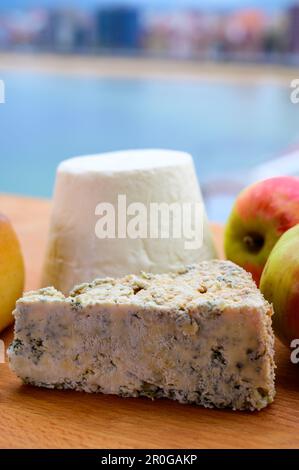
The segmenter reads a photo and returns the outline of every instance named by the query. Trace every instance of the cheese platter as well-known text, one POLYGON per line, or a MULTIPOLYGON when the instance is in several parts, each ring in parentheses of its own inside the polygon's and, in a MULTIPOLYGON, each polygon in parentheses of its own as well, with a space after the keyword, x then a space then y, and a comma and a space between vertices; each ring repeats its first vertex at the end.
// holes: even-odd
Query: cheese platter
MULTIPOLYGON (((22 384, 9 368, 7 362, 0 364, 0 448, 9 448, 153 448, 298 448, 299 444, 298 430, 299 422, 299 381, 298 366, 290 362, 290 351, 276 339, 276 398, 272 404, 260 412, 242 412, 226 410, 211 410, 190 405, 182 405, 166 399, 152 401, 147 398, 123 398, 109 395, 80 393, 73 391, 49 390, 22 384)), ((43 256, 45 250, 51 210, 51 202, 44 200, 4 195, 0 197, 1 211, 10 218, 18 234, 24 255, 26 268, 26 290, 37 289, 40 285, 43 256)), ((223 259, 223 228, 212 224, 212 230, 219 255, 223 259)), ((1 338, 7 348, 12 339, 12 327, 1 333, 1 338)))

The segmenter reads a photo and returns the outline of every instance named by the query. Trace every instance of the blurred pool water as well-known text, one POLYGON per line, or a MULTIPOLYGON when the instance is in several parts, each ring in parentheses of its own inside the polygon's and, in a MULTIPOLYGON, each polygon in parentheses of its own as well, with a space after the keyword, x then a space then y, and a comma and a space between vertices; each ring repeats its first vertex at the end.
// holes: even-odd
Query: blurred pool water
MULTIPOLYGON (((243 174, 256 165, 275 156, 290 145, 299 142, 299 107, 290 102, 290 89, 274 83, 240 84, 217 81, 130 79, 107 79, 58 76, 28 73, 0 73, 0 78, 6 82, 6 103, 0 106, 0 159, 1 163, 0 180, 0 192, 9 192, 28 195, 50 197, 52 192, 56 166, 61 160, 74 156, 128 148, 161 147, 188 151, 193 155, 199 179, 202 184, 215 178, 224 180, 236 174, 243 174)), ((213 207, 213 218, 223 219, 219 200, 219 216, 213 207)))

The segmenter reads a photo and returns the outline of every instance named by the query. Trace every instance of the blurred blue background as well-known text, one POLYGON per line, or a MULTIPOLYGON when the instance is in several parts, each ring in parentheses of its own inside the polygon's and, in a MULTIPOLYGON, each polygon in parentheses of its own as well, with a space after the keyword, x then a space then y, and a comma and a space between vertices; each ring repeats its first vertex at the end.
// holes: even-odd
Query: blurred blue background
POLYGON ((241 2, 236 0, 182 1, 111 1, 0 0, 0 77, 6 84, 6 103, 0 106, 0 191, 36 196, 51 197, 56 167, 61 160, 72 156, 126 148, 163 147, 188 151, 192 153, 207 202, 210 217, 224 222, 235 195, 248 180, 248 173, 260 165, 299 145, 299 106, 290 101, 289 77, 299 78, 299 2, 282 0, 241 2), (137 71, 140 57, 148 59, 148 66, 156 70, 161 62, 174 61, 180 74, 161 79, 150 77, 126 77, 126 62, 121 62, 125 72, 109 78, 109 69, 102 78, 85 69, 86 74, 60 74, 59 62, 49 71, 35 71, 26 66, 22 67, 23 58, 33 57, 36 63, 50 53, 62 57, 88 57, 90 61, 108 57, 136 60, 137 71), (218 64, 216 80, 199 74, 198 79, 181 77, 193 64, 218 64), (250 72, 247 80, 238 80, 238 76, 222 74, 222 67, 232 66, 250 72), (266 80, 258 79, 266 66, 268 71, 266 80))

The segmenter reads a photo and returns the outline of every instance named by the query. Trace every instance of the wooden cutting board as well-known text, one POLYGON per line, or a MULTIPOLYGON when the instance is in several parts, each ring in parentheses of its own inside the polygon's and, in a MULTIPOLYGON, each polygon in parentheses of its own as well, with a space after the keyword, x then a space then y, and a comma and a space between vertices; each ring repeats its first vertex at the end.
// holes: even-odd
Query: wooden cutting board
MULTIPOLYGON (((289 361, 289 350, 277 343, 277 396, 274 404, 264 411, 251 413, 211 410, 180 404, 166 400, 131 399, 66 391, 50 391, 22 385, 9 369, 7 364, 0 364, 0 448, 255 448, 299 448, 299 366, 292 365, 289 361)), ((47 201, 7 196, 0 196, 0 211, 10 217, 20 238, 25 256, 27 276, 26 289, 37 288, 45 246, 51 204, 47 201)), ((213 229, 218 247, 221 247, 222 229, 215 226, 213 229)), ((6 331, 2 336, 7 345, 11 339, 11 331, 6 331)))

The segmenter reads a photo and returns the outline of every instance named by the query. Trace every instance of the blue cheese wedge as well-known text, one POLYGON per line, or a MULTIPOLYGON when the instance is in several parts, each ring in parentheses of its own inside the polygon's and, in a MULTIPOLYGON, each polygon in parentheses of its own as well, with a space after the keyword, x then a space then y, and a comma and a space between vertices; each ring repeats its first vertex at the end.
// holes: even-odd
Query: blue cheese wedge
POLYGON ((8 351, 11 369, 26 383, 42 387, 106 393, 129 397, 145 396, 152 398, 166 397, 180 402, 220 408, 231 408, 235 410, 260 410, 273 401, 275 392, 274 387, 273 333, 271 326, 272 308, 265 300, 253 282, 250 275, 232 263, 224 261, 207 261, 196 265, 189 266, 176 273, 130 275, 116 280, 111 278, 101 279, 75 288, 68 297, 53 288, 47 288, 28 293, 18 301, 14 315, 16 320, 14 340, 8 351))

